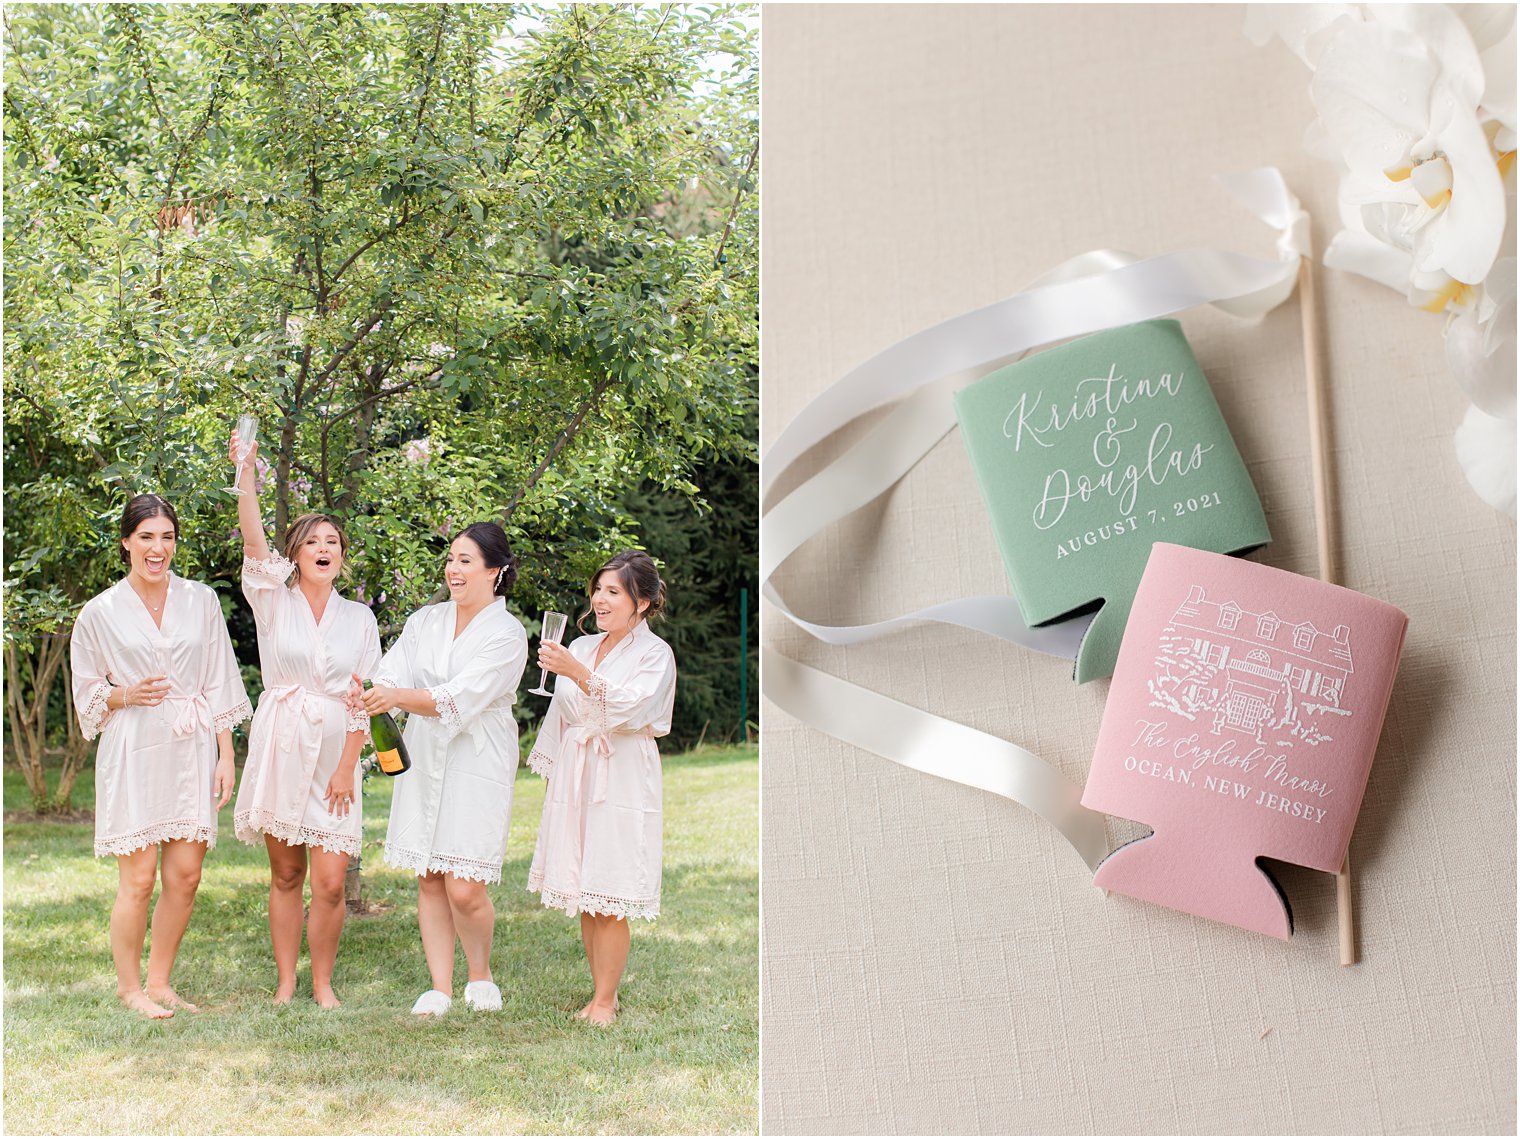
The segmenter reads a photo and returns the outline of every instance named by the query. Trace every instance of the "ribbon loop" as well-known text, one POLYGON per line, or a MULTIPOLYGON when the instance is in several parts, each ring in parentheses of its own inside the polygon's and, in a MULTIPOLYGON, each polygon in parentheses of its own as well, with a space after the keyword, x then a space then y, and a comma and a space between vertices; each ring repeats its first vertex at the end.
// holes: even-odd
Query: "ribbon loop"
POLYGON ((202 692, 191 696, 167 696, 166 700, 175 701, 183 706, 172 724, 174 735, 187 736, 192 734, 200 727, 210 728, 212 724, 208 701, 202 692))
POLYGON ((613 750, 608 735, 589 724, 580 724, 569 730, 568 737, 577 747, 576 761, 573 767, 573 797, 579 798, 587 762, 595 765, 592 787, 592 803, 604 803, 607 796, 610 758, 613 750))
MULTIPOLYGON (((1081 617, 1030 630, 1012 597, 965 598, 868 624, 827 627, 795 614, 770 578, 786 559, 815 535, 892 488, 956 425, 952 395, 961 388, 1035 347, 1208 304, 1239 317, 1259 318, 1292 295, 1301 257, 1309 253, 1309 218, 1275 167, 1218 178, 1224 189, 1279 233, 1276 261, 1211 249, 1192 249, 1142 260, 1121 251, 1095 250, 1062 263, 1018 294, 920 331, 872 357, 819 394, 783 429, 761 463, 762 500, 806 451, 861 415, 900 401, 861 441, 763 511, 761 523, 761 592, 780 614, 815 639, 839 646, 870 641, 919 619, 949 623, 1057 656, 1074 657, 1092 617, 1081 617)), ((766 648, 763 653, 762 688, 772 701, 812 727, 920 771, 975 786, 1026 805, 1052 823, 1090 867, 1102 859, 1102 817, 1080 806, 1078 788, 1026 749, 845 682, 766 648)))

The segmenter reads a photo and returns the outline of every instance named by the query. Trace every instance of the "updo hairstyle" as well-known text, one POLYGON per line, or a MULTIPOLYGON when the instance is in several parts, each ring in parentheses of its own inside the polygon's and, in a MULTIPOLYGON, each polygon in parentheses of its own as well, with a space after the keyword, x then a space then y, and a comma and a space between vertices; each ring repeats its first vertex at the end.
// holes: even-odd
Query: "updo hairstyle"
MULTIPOLYGON (((643 550, 625 550, 612 557, 593 574, 588 583, 588 599, 595 589, 597 581, 604 573, 615 572, 619 582, 635 603, 635 620, 653 621, 662 615, 666 602, 666 587, 651 557, 643 550), (638 610, 640 604, 647 601, 649 605, 640 614, 638 610)), ((585 632, 583 622, 592 612, 590 605, 577 619, 577 628, 585 632)))
POLYGON ((487 521, 474 523, 460 532, 455 538, 467 537, 477 545, 487 566, 501 571, 494 587, 494 595, 504 597, 509 594, 517 578, 518 559, 511 551, 506 534, 499 524, 487 521))

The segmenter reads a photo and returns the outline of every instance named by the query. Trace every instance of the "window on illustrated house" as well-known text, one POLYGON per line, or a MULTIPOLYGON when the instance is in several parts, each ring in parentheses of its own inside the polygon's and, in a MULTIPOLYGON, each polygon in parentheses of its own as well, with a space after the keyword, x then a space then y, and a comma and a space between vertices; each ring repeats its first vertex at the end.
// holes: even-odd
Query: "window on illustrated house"
POLYGON ((1219 623, 1220 627, 1226 630, 1233 630, 1237 628, 1240 612, 1238 609, 1231 607, 1225 607, 1220 610, 1219 617, 1219 623))
POLYGON ((1269 640, 1275 638, 1280 622, 1274 617, 1261 617, 1258 622, 1257 635, 1261 638, 1269 640))
POLYGON ((1315 677, 1315 696, 1322 696, 1333 704, 1341 704, 1341 677, 1315 677))
POLYGON ((1307 670, 1290 665, 1288 669, 1289 677, 1289 682, 1292 687, 1300 691, 1307 691, 1307 685, 1308 675, 1307 670))
POLYGON ((1308 651, 1311 648, 1313 639, 1313 631, 1307 626, 1300 626, 1295 630, 1294 637, 1294 643, 1296 649, 1308 651))
POLYGON ((1210 645, 1206 657, 1206 661, 1209 666, 1213 668, 1220 668, 1224 665, 1227 654, 1227 649, 1223 646, 1216 646, 1210 645))

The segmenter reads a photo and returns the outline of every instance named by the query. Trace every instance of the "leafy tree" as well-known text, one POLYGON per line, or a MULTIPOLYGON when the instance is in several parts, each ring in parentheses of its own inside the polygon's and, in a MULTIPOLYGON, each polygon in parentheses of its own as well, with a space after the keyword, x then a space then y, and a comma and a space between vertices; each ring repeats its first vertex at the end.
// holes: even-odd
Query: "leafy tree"
POLYGON ((640 522, 645 547, 659 563, 669 593, 666 618, 656 629, 671 645, 679 666, 671 740, 675 747, 689 746, 701 739, 728 740, 745 737, 746 724, 758 718, 758 625, 754 590, 757 573, 754 519, 757 515, 755 466, 747 461, 714 462, 695 473, 710 501, 721 504, 696 514, 651 481, 624 499, 629 513, 640 522), (740 626, 741 590, 749 590, 747 622, 740 626), (749 681, 741 707, 741 669, 747 670, 749 681))
MULTIPOLYGON (((685 504, 703 501, 694 473, 706 464, 753 459, 757 220, 751 188, 757 151, 753 23, 733 8, 447 5, 127 5, 5 7, 5 145, 6 647, 16 658, 12 747, 40 755, 18 727, 54 707, 41 636, 64 634, 79 604, 118 575, 112 522, 127 495, 152 489, 174 500, 186 532, 176 568, 221 587, 230 613, 238 552, 224 443, 239 411, 258 414, 276 541, 299 511, 330 508, 346 519, 357 550, 353 586, 390 631, 434 590, 448 534, 478 517, 500 518, 526 563, 514 605, 530 617, 617 546, 639 541, 624 496, 644 481, 685 504)), ((252 630, 234 620, 241 658, 253 661, 252 630)))

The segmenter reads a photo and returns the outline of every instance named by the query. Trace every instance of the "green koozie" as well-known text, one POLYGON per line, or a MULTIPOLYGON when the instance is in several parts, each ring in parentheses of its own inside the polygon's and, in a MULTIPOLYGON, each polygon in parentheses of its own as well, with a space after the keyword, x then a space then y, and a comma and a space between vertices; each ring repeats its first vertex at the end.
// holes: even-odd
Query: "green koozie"
POLYGON ((1098 608, 1077 654, 1075 674, 1078 683, 1111 675, 1134 596, 1154 542, 1165 541, 1218 553, 1245 553, 1271 540, 1260 501, 1201 369, 1176 320, 1156 320, 1093 334, 998 370, 960 392, 955 399, 958 418, 1019 607, 1031 627, 1098 608))

